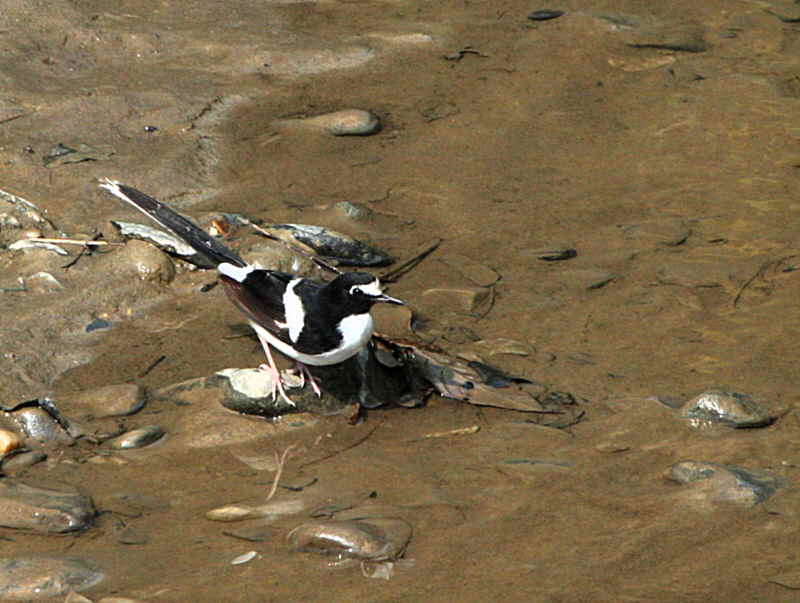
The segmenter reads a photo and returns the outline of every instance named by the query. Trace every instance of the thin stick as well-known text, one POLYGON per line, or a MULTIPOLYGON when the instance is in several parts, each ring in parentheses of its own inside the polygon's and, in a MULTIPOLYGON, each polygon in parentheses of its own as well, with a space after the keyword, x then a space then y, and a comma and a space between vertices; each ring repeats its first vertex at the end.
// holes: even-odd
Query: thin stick
POLYGON ((380 421, 364 436, 355 442, 341 449, 332 452, 319 458, 306 462, 298 468, 302 469, 313 464, 326 460, 357 447, 363 443, 372 436, 375 431, 383 424, 387 415, 383 415, 380 421))
POLYGON ((104 241, 70 239, 52 238, 29 238, 30 241, 47 243, 64 244, 87 246, 123 246, 125 243, 120 243, 104 241))
POLYGON ((277 452, 274 453, 277 467, 275 477, 271 489, 266 498, 266 503, 273 498, 277 490, 280 479, 289 453, 297 445, 293 444, 286 448, 280 457, 279 457, 277 452))
POLYGON ((444 239, 440 239, 423 251, 380 277, 381 282, 387 283, 396 281, 402 276, 418 265, 425 258, 438 248, 444 239))

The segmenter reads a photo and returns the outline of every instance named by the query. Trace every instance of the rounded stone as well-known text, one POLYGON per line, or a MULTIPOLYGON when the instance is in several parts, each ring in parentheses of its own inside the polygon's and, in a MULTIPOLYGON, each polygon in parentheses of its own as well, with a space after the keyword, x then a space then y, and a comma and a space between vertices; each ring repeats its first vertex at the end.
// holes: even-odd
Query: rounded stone
POLYGON ((341 559, 351 558, 378 561, 391 560, 402 556, 411 538, 412 532, 411 526, 405 521, 398 519, 371 518, 366 520, 320 521, 313 521, 302 524, 290 532, 288 538, 291 548, 296 551, 309 552, 335 556, 341 559))
POLYGON ((358 109, 347 109, 303 119, 303 123, 320 128, 335 136, 364 136, 373 134, 380 131, 381 123, 378 117, 369 111, 358 109))
POLYGON ((0 596, 5 600, 38 600, 64 596, 70 591, 83 591, 101 582, 104 578, 104 574, 95 563, 83 559, 50 557, 25 557, 11 558, 0 558, 0 596))
POLYGON ((150 244, 143 241, 131 240, 125 246, 117 255, 115 259, 119 265, 135 272, 141 280, 168 283, 175 278, 175 269, 172 260, 165 254, 150 244))
POLYGON ((151 425, 131 430, 107 441, 106 445, 111 448, 117 450, 126 450, 142 448, 153 444, 158 441, 166 434, 162 427, 155 425, 151 425))

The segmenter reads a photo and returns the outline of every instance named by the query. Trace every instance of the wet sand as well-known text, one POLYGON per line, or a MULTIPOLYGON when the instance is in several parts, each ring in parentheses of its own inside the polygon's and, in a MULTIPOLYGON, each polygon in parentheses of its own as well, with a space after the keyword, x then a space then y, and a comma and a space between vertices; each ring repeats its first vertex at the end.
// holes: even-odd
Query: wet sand
MULTIPOLYGON (((585 399, 586 419, 565 431, 525 424, 525 415, 432 397, 422 408, 370 410, 365 423, 352 427, 341 417, 321 417, 289 430, 229 414, 219 421, 251 421, 263 439, 194 449, 192 407, 155 402, 124 421, 129 428, 158 422, 171 437, 164 445, 104 462, 86 462, 95 449, 83 442, 26 471, 26 481, 82 486, 102 512, 95 527, 77 536, 43 537, 3 529, 5 557, 31 552, 65 553, 94 559, 107 569, 108 579, 87 594, 93 600, 114 594, 150 601, 395 600, 675 601, 796 600, 795 592, 770 580, 797 571, 797 352, 796 190, 799 45, 791 5, 672 2, 665 6, 618 1, 559 5, 567 14, 551 21, 529 21, 527 3, 210 3, 57 3, 35 8, 13 0, 1 20, 0 160, 4 167, 1 188, 36 203, 66 235, 114 234, 109 219, 142 220, 97 189, 97 177, 111 177, 135 186, 197 218, 211 211, 237 212, 270 221, 321 224, 370 240, 402 260, 441 236, 442 248, 390 289, 447 334, 435 343, 455 350, 468 330, 481 339, 510 338, 530 344, 531 355, 493 355, 491 363, 585 399), (303 516, 271 522, 267 540, 249 543, 223 534, 233 528, 204 518, 210 508, 265 497, 274 472, 251 468, 240 456, 271 456, 294 442, 307 450, 290 459, 281 483, 316 485, 282 497, 340 501, 375 491, 375 501, 415 527, 404 564, 389 581, 364 579, 358 567, 330 570, 320 558, 287 550, 286 535, 303 516), (705 502, 663 476, 671 464, 687 459, 744 466, 781 476, 785 484, 772 499, 751 508, 705 502), (695 430, 651 395, 685 399, 717 385, 750 393, 782 416, 767 428, 695 430), (461 255, 500 273, 494 305, 486 316, 424 306, 424 292, 432 287, 464 287, 464 278, 441 259, 461 255), (334 137, 287 121, 351 107, 370 109, 382 119, 383 131, 369 137, 334 137), (365 204, 375 216, 364 224, 341 220, 329 207, 340 200, 365 204), (86 161, 45 165, 45 158, 58 143, 85 151, 86 161), (578 257, 557 263, 538 260, 535 249, 573 247, 578 257), (144 544, 119 544, 120 531, 130 525, 147 537, 144 544), (425 439, 424 434, 474 426, 478 433, 425 439), (148 497, 134 510, 118 496, 131 493, 148 497), (235 567, 229 561, 251 549, 256 559, 235 567)), ((152 390, 232 366, 255 366, 263 360, 251 339, 230 337, 242 319, 218 288, 200 296, 195 288, 213 276, 180 270, 174 283, 142 282, 124 273, 104 283, 94 279, 111 255, 84 258, 67 271, 57 261, 0 251, 4 288, 46 266, 66 287, 48 294, 1 293, 4 353, 0 383, 8 401, 126 382, 138 382, 152 390), (96 314, 112 318, 113 328, 89 337, 82 329, 96 314), (167 358, 143 377, 142 372, 162 355, 167 358)))

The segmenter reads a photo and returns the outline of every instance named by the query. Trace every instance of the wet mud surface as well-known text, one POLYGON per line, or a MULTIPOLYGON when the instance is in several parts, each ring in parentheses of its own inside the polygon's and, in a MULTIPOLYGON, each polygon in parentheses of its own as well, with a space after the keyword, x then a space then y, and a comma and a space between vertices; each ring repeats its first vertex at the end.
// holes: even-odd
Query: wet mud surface
POLYGON ((144 410, 115 420, 124 430, 158 424, 167 435, 153 446, 125 452, 80 439, 73 446, 49 447, 48 458, 16 475, 25 482, 51 488, 76 487, 91 497, 99 514, 93 526, 75 536, 0 529, 3 558, 40 554, 91 559, 106 577, 84 594, 95 600, 115 594, 147 601, 412 600, 796 600, 800 454, 796 359, 800 253, 797 245, 800 12, 790 3, 594 2, 547 7, 522 3, 191 2, 8 2, 0 21, 0 189, 37 204, 54 226, 37 226, 45 236, 122 241, 109 220, 145 220, 98 190, 98 178, 109 177, 135 186, 196 219, 224 210, 275 223, 318 224, 371 242, 402 261, 441 237, 440 249, 390 287, 418 316, 419 335, 453 353, 469 354, 583 400, 585 418, 561 431, 528 422, 526 413, 480 407, 433 396, 424 407, 370 410, 364 422, 351 426, 343 416, 288 415, 277 423, 236 415, 203 399, 158 397, 159 389, 230 367, 255 367, 263 360, 256 342, 240 335, 243 320, 207 271, 140 273, 131 246, 108 246, 63 268, 76 255, 6 249, 32 226, 0 224, 1 389, 4 405, 45 395, 64 397, 112 384, 138 383, 152 393, 144 410), (358 564, 331 569, 328 558, 291 550, 286 536, 321 505, 352 506, 365 516, 401 519, 414 530, 390 580, 365 578, 358 564), (691 424, 677 409, 680 402, 718 386, 752 395, 777 420, 749 429, 691 424), (702 478, 724 467, 745 467, 770 484, 769 495, 742 503, 705 486, 670 479, 670 467, 682 461, 697 461, 702 478), (225 524, 207 519, 206 512, 230 504, 262 505, 272 485, 277 454, 292 446, 275 498, 303 509, 283 516, 225 524), (335 136, 305 119, 355 107, 378 115, 383 129, 371 136, 335 136), (499 275, 489 304, 469 305, 487 270, 499 275), (345 200, 372 210, 364 221, 344 216, 334 205, 345 200), (543 7, 564 10, 559 18, 530 21, 527 14, 543 7), (485 344, 504 337, 525 345, 508 354, 509 346, 485 344), (38 272, 49 272, 60 284, 33 285, 38 272), (578 255, 550 262, 551 250, 570 250, 578 255), (98 317, 112 326, 86 332, 98 317), (257 556, 235 565, 230 562, 250 550, 257 556))

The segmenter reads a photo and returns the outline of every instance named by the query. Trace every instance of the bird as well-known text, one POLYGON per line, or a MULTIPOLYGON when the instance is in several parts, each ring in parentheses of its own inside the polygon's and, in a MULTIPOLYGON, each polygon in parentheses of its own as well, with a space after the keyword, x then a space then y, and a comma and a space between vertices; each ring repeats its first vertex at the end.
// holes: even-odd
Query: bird
POLYGON ((263 348, 269 365, 260 367, 270 373, 272 381, 272 398, 277 401, 278 395, 292 407, 297 406, 286 393, 271 351, 271 346, 295 361, 303 387, 307 376, 314 391, 319 397, 322 393, 307 366, 326 366, 338 364, 358 354, 371 339, 374 326, 370 310, 376 303, 405 304, 401 300, 385 295, 378 278, 366 272, 344 272, 328 282, 321 282, 284 272, 255 267, 189 220, 159 201, 132 187, 107 178, 101 180, 101 188, 134 207, 180 238, 214 265, 227 296, 248 320, 263 348))

